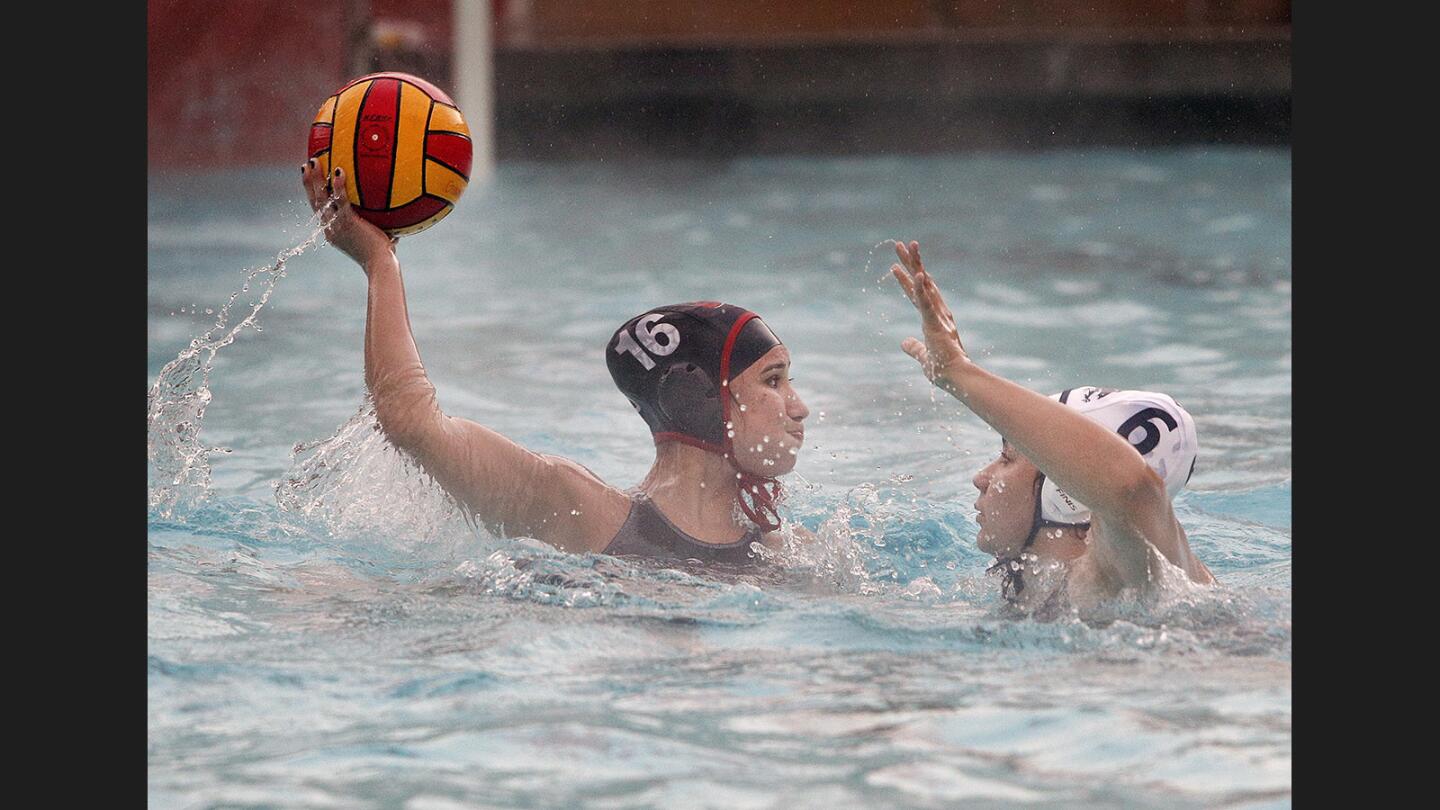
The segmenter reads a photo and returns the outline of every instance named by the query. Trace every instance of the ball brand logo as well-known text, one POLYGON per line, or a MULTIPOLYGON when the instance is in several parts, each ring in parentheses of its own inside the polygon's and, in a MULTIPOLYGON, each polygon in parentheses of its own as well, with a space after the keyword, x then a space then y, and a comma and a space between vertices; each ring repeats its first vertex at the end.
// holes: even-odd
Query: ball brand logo
POLYGON ((387 122, 391 120, 391 116, 383 114, 367 114, 362 116, 362 120, 366 121, 387 122))

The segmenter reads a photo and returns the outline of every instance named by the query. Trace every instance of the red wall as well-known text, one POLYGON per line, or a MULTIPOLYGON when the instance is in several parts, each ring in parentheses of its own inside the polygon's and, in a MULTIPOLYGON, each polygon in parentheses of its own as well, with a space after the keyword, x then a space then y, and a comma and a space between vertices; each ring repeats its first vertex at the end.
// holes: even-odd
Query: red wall
MULTIPOLYGON (((350 78, 367 71, 363 41, 359 50, 347 43, 347 19, 367 12, 371 21, 398 19, 420 24, 425 39, 423 52, 443 55, 447 66, 452 26, 450 2, 384 0, 149 0, 147 12, 148 159, 152 168, 215 166, 293 161, 298 165, 304 158, 309 123, 323 101, 350 78), (351 68, 351 55, 359 53, 359 71, 351 68)), ((432 77, 443 86, 449 83, 449 75, 432 77)))
POLYGON ((290 158, 298 165, 304 158, 308 124, 326 97, 345 82, 343 31, 333 36, 317 34, 315 20, 340 19, 344 0, 310 0, 302 5, 289 0, 239 0, 235 2, 196 2, 192 0, 150 0, 148 6, 147 63, 148 155, 151 169, 274 162, 290 158))

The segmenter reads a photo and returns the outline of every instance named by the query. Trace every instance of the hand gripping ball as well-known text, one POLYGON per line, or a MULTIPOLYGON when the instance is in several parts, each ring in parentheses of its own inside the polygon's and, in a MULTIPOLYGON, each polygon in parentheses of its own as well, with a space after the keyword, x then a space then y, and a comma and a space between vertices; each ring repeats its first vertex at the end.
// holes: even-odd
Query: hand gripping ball
POLYGON ((346 172, 348 196, 357 213, 392 236, 410 235, 425 230, 449 214, 468 184, 472 153, 468 126, 452 100, 434 85, 415 76, 397 72, 382 72, 359 77, 346 84, 322 104, 309 131, 308 156, 315 159, 328 178, 337 166, 346 172))

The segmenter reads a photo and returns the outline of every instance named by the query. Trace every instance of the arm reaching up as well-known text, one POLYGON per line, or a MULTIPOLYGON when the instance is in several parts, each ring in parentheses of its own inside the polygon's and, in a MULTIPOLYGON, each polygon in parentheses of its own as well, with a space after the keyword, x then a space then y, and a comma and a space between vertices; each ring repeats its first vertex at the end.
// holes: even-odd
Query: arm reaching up
POLYGON ((404 288, 395 240, 354 212, 345 192, 346 176, 338 168, 329 179, 323 176, 312 159, 301 169, 311 208, 334 214, 325 231, 328 241, 360 265, 368 279, 367 314, 364 345, 365 378, 381 427, 392 444, 412 455, 437 482, 491 529, 505 536, 533 536, 568 551, 599 551, 618 530, 629 508, 628 498, 576 463, 559 457, 534 453, 480 424, 444 414, 422 363, 410 327, 404 288))
MULTIPOLYGON (((1199 583, 1214 580, 1193 554, 1173 512, 1166 484, 1125 436, 1066 405, 984 370, 972 361, 961 343, 955 319, 920 257, 919 244, 896 242, 898 262, 890 270, 921 317, 923 341, 911 337, 902 342, 902 349, 919 363, 928 380, 953 395, 1002 435, 1004 440, 1067 495, 1088 507, 1096 526, 1089 532, 1088 565, 1095 566, 1103 578, 1124 587, 1150 582, 1157 574, 1150 557, 1153 548, 1199 583)), ((1040 514, 1036 501, 1029 500, 1028 508, 1040 514)), ((982 474, 976 487, 981 487, 990 477, 982 474)), ((1038 483, 1029 497, 1039 498, 1038 483)), ((1019 541, 1012 538, 1009 547, 1019 547, 1019 541)))

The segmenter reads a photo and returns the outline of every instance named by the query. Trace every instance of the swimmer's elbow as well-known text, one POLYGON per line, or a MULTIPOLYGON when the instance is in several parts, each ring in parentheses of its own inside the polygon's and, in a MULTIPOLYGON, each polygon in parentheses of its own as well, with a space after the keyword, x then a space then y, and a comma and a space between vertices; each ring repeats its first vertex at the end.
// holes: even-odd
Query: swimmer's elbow
POLYGON ((1117 488, 1119 495, 1119 508, 1129 515, 1146 514, 1163 508, 1168 505, 1169 501, 1164 481, 1147 465, 1142 462, 1126 472, 1121 481, 1117 482, 1117 488))
POLYGON ((412 451, 420 448, 438 431, 442 430, 442 414, 439 409, 434 387, 424 375, 423 369, 413 369, 401 374, 391 375, 377 379, 371 388, 372 400, 375 406, 377 420, 389 441, 398 447, 412 451))

